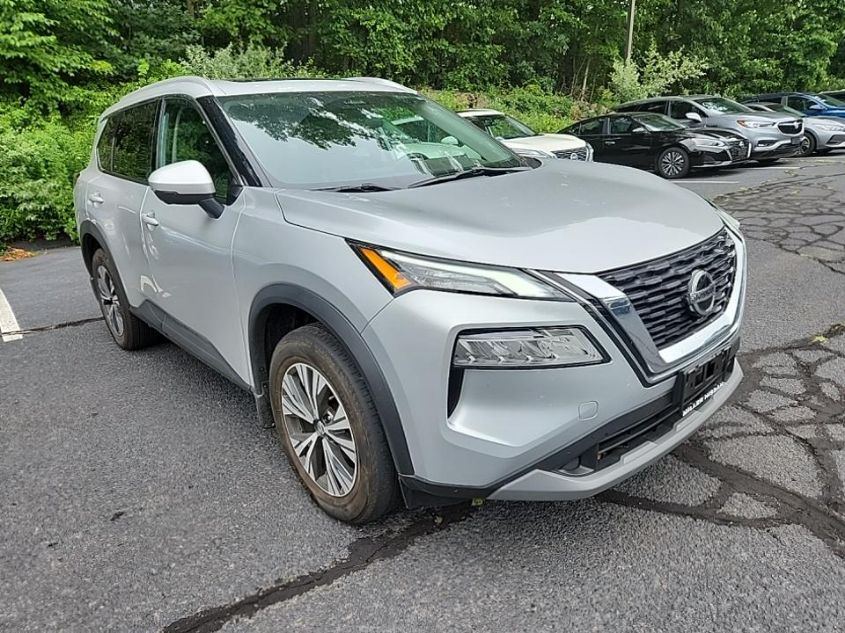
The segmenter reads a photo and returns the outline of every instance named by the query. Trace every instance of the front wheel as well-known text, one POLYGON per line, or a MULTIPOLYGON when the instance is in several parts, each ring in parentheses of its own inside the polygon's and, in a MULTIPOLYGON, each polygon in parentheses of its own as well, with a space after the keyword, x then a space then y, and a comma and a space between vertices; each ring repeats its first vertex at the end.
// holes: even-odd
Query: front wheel
POLYGON ((813 135, 808 133, 803 138, 797 156, 802 157, 809 156, 816 152, 817 148, 817 140, 813 135))
POLYGON ((690 160, 689 155, 684 149, 677 147, 671 147, 662 151, 658 157, 657 162, 657 172, 662 178, 671 179, 683 178, 689 173, 690 167, 690 160))
POLYGON ((390 511, 398 501, 398 481, 384 433, 366 382, 346 350, 337 339, 320 325, 307 325, 291 332, 282 338, 273 353, 270 369, 271 404, 278 435, 289 460, 304 485, 319 506, 330 515, 345 522, 360 524, 375 520, 390 511))

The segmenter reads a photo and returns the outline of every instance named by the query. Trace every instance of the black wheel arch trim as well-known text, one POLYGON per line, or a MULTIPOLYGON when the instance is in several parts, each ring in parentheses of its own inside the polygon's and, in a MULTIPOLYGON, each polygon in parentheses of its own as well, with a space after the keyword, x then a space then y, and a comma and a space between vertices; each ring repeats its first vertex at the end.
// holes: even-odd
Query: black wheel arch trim
POLYGON ((95 251, 88 252, 87 241, 85 238, 89 236, 94 239, 110 258, 114 262, 104 236, 100 230, 91 220, 85 219, 80 224, 78 233, 82 251, 83 261, 90 275, 91 275, 90 264, 91 259, 95 251))
POLYGON ((263 332, 266 324, 266 308, 276 304, 290 305, 306 312, 316 319, 333 334, 350 355, 367 383, 390 449, 397 472, 402 477, 413 476, 413 467, 400 417, 387 381, 371 350, 357 329, 339 309, 327 300, 306 288, 292 284, 279 283, 264 287, 254 298, 250 309, 248 337, 250 360, 257 397, 264 399, 266 387, 269 381, 269 369, 265 356, 263 332))

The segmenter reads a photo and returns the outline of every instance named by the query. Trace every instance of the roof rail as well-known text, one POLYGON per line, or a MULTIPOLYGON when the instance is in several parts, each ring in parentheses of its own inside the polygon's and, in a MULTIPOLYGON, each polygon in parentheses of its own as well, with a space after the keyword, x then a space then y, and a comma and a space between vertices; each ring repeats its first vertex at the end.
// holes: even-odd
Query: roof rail
POLYGON ((377 77, 370 77, 358 76, 356 77, 350 77, 344 78, 345 80, 382 85, 399 89, 403 91, 412 92, 416 92, 416 91, 394 81, 377 77))

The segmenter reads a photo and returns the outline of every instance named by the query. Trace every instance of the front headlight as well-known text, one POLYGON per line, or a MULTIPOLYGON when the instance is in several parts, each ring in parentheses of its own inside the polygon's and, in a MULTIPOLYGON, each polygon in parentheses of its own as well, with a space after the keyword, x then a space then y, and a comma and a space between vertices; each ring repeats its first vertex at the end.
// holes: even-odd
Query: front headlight
POLYGON ((528 367, 549 367, 599 364, 607 359, 583 329, 571 327, 555 327, 475 333, 462 333, 457 338, 453 358, 453 366, 463 368, 479 368, 479 369, 528 367))
POLYGON ((771 127, 775 126, 776 122, 772 121, 749 120, 745 119, 738 119, 737 122, 740 126, 748 128, 756 128, 771 127))
POLYGON ((353 244, 352 246, 370 269, 394 295, 417 289, 427 289, 463 293, 564 301, 574 301, 567 294, 519 269, 508 268, 441 260, 387 250, 382 248, 353 244))
POLYGON ((722 141, 717 139, 694 139, 694 143, 697 147, 714 148, 724 148, 728 145, 722 141))
POLYGON ((537 149, 526 149, 521 148, 512 150, 518 155, 526 157, 547 159, 552 158, 556 158, 552 153, 537 149))

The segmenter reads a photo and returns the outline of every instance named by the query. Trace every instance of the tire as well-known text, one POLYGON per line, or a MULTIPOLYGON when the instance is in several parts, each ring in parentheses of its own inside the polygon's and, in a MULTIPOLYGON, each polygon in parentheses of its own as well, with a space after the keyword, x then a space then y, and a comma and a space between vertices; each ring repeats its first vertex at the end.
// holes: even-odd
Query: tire
POLYGON ((817 149, 818 144, 817 140, 813 134, 807 133, 804 137, 801 144, 801 148, 795 156, 802 157, 806 157, 815 153, 817 149))
POLYGON ((690 172, 690 158, 688 152, 682 148, 678 147, 669 147, 661 152, 658 157, 656 163, 656 172, 662 177, 668 179, 676 179, 685 177, 690 172))
POLYGON ((362 524, 378 519, 395 507, 399 498, 398 479, 380 421, 366 382, 349 354, 336 338, 320 325, 312 324, 294 330, 283 337, 274 350, 270 366, 271 405, 279 439, 291 465, 314 500, 328 514, 344 522, 362 524))
POLYGON ((757 159, 756 162, 760 165, 770 165, 775 163, 779 161, 781 159, 779 158, 770 158, 768 159, 757 159))
POLYGON ((143 348, 157 341, 159 337, 156 331, 130 312, 129 303, 114 263, 103 249, 98 249, 94 254, 91 261, 91 278, 92 288, 97 299, 108 329, 117 345, 126 350, 134 350, 143 348))

